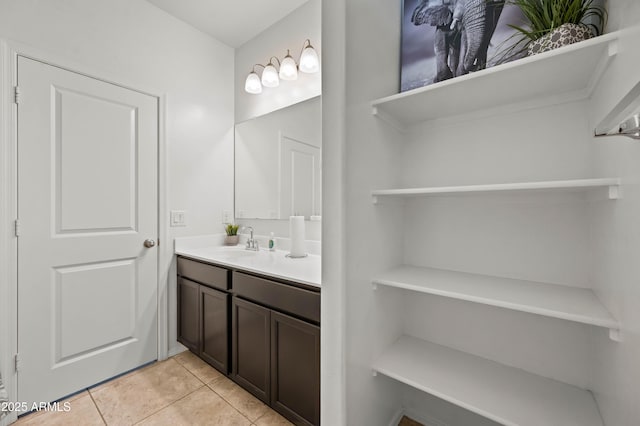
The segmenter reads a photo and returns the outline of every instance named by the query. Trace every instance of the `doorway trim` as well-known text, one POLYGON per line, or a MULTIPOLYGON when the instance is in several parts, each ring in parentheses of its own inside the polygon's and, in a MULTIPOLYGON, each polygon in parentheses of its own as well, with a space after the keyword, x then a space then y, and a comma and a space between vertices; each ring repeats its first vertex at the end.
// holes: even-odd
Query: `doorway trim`
MULTIPOLYGON (((23 44, 8 40, 0 40, 0 120, 1 126, 0 139, 0 367, 3 381, 11 401, 17 401, 17 378, 14 368, 14 357, 18 349, 18 299, 17 240, 13 225, 17 217, 18 206, 17 157, 17 106, 14 101, 14 90, 17 80, 17 58, 22 56, 98 80, 154 97, 158 102, 158 236, 159 243, 158 260, 157 304, 158 342, 158 360, 167 359, 169 346, 168 301, 168 287, 169 271, 173 256, 172 244, 168 244, 169 226, 169 218, 167 194, 167 184, 168 178, 166 134, 167 94, 149 87, 143 83, 123 81, 119 78, 112 78, 109 74, 75 62, 56 54, 46 53, 23 44)), ((18 413, 12 413, 0 421, 0 426, 4 426, 16 420, 18 413)))

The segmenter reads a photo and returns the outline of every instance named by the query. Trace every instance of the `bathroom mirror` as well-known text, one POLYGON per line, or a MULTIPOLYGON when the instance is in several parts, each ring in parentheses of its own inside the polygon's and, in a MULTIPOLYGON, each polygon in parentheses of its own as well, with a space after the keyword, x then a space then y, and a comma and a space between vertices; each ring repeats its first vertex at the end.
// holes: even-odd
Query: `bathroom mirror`
POLYGON ((288 219, 291 215, 305 216, 305 220, 320 220, 321 209, 321 96, 313 98, 273 112, 236 124, 235 129, 235 216, 239 219, 288 219))

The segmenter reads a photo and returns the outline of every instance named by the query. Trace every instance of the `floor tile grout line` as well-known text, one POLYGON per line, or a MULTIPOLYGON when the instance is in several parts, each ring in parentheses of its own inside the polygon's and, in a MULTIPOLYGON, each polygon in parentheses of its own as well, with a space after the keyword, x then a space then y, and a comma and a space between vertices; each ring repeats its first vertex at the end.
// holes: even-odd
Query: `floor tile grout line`
POLYGON ((106 379, 96 384, 89 386, 85 390, 89 391, 93 389, 98 390, 108 389, 121 379, 133 377, 137 375, 142 372, 148 368, 153 368, 161 363, 169 360, 170 358, 166 359, 168 360, 160 361, 156 360, 149 363, 144 364, 138 367, 117 375, 106 379))
MULTIPOLYGON (((249 395, 261 404, 265 406, 267 410, 256 418, 252 420, 242 411, 220 393, 213 389, 210 385, 215 383, 224 379, 230 379, 221 373, 219 376, 206 382, 201 378, 185 364, 178 361, 175 357, 171 357, 175 363, 183 368, 200 383, 200 386, 187 393, 175 400, 154 411, 143 418, 136 421, 136 425, 141 423, 160 412, 183 400, 194 393, 205 388, 217 395, 228 405, 249 422, 250 426, 256 426, 256 422, 258 421, 269 413, 268 406, 254 396, 249 395)), ((93 390, 97 392, 110 387, 117 381, 122 378, 135 376, 146 368, 140 368, 123 375, 113 378, 102 383, 98 386, 83 389, 89 396, 94 406, 98 412, 104 425, 109 426, 109 425, 98 403, 93 394, 93 390)), ((157 363, 147 366, 153 368, 157 363)))
MULTIPOLYGON (((202 384, 202 385, 190 392, 161 408, 157 410, 145 417, 136 422, 135 425, 139 424, 150 417, 178 402, 204 387, 206 387, 215 393, 204 381, 197 376, 188 368, 184 364, 177 360, 174 355, 166 360, 173 360, 176 364, 180 366, 190 374, 197 380, 202 384)), ((218 377, 210 382, 220 379, 218 377)), ((230 405, 235 409, 230 403, 230 405)))
MULTIPOLYGON (((176 360, 175 361, 176 363, 182 367, 189 373, 193 376, 204 385, 206 386, 209 384, 203 380, 199 377, 192 371, 187 367, 183 364, 176 360)), ((216 378, 216 379, 211 380, 210 382, 214 382, 212 381, 217 380, 221 377, 225 377, 220 372, 221 376, 216 378)))
MULTIPOLYGON (((205 385, 213 392, 217 395, 230 406, 235 410, 242 416, 245 418, 252 424, 266 414, 268 410, 253 421, 245 414, 241 411, 221 394, 213 389, 209 384, 205 385)), ((266 406, 262 401, 258 400, 258 401, 266 406)), ((219 379, 217 379, 210 382, 211 383, 218 380, 219 379)), ((251 397, 255 398, 252 394, 251 397)))
POLYGON ((88 387, 86 390, 93 403, 97 410, 105 426, 107 425, 106 418, 105 420, 104 416, 92 394, 90 389, 88 387))
MULTIPOLYGON (((171 357, 162 362, 173 360, 176 364, 180 366, 195 378, 201 385, 192 391, 187 393, 181 397, 173 401, 153 412, 141 419, 134 424, 138 424, 162 410, 183 399, 190 395, 194 392, 207 386, 206 384, 181 363, 171 357)), ((129 373, 122 376, 115 378, 111 381, 106 382, 105 384, 109 384, 113 381, 115 381, 123 377, 129 377, 129 373)), ((98 407, 100 413, 103 418, 105 425, 109 426, 109 424, 104 418, 98 407)), ((159 362, 157 362, 149 366, 152 367, 157 366, 159 362)), ((133 371, 136 373, 142 369, 133 371)), ((88 388, 89 393, 91 393, 91 389, 88 388)), ((94 399, 94 403, 98 406, 94 399)), ((92 398, 93 401, 93 395, 92 398)))
POLYGON ((134 425, 137 425, 141 423, 150 417, 171 406, 175 404, 189 396, 195 392, 201 389, 207 385, 203 385, 199 387, 177 399, 171 402, 165 406, 151 413, 150 414, 134 423, 134 425))

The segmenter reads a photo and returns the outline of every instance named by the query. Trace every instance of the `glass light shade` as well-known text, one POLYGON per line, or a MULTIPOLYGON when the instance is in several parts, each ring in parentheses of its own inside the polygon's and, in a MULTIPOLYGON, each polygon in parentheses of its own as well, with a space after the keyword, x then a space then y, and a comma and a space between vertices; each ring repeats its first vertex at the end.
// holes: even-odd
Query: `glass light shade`
POLYGON ((308 73, 315 73, 319 71, 319 59, 317 54, 314 48, 310 45, 303 49, 300 59, 300 64, 299 68, 301 72, 308 73))
POLYGON ((260 94, 262 91, 262 85, 259 77, 255 72, 251 72, 247 77, 245 83, 245 91, 251 94, 260 94))
POLYGON ((275 87, 279 86, 279 78, 277 70, 273 64, 269 63, 265 68, 262 74, 262 84, 266 87, 275 87))
POLYGON ((294 60, 289 54, 283 60, 280 67, 279 77, 283 80, 287 80, 289 81, 298 79, 298 74, 297 65, 294 60))

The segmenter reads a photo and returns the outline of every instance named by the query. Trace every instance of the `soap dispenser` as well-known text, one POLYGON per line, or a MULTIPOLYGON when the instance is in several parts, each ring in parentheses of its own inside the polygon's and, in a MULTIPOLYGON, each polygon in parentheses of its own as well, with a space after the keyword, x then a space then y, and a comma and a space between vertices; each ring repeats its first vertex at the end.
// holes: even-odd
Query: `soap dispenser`
POLYGON ((270 238, 268 242, 268 245, 269 251, 275 251, 275 241, 274 234, 272 231, 270 234, 270 238))

